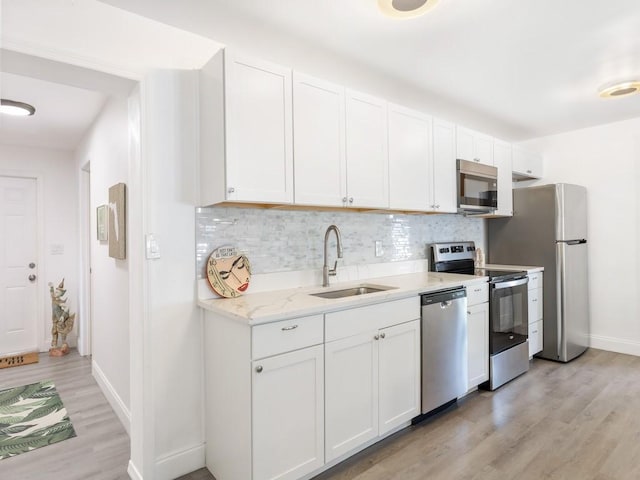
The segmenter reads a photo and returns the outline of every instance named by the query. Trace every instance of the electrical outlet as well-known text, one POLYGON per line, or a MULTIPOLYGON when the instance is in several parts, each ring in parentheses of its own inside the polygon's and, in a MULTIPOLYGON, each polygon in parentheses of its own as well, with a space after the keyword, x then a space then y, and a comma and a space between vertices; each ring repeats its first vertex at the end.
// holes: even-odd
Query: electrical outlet
POLYGON ((382 243, 380 240, 376 240, 375 243, 375 255, 376 257, 380 257, 383 256, 384 251, 383 253, 382 243))

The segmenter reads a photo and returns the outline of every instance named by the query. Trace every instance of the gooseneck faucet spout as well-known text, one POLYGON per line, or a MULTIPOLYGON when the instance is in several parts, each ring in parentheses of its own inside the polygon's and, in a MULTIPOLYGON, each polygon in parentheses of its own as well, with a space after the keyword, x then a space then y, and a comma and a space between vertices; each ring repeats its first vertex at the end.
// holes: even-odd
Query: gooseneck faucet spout
POLYGON ((330 225, 327 229, 325 234, 324 243, 324 254, 323 277, 323 287, 329 286, 329 276, 335 276, 337 273, 337 259, 335 262, 333 269, 329 268, 327 260, 328 256, 328 241, 331 230, 335 233, 337 242, 337 258, 343 258, 343 252, 340 231, 336 225, 330 225))

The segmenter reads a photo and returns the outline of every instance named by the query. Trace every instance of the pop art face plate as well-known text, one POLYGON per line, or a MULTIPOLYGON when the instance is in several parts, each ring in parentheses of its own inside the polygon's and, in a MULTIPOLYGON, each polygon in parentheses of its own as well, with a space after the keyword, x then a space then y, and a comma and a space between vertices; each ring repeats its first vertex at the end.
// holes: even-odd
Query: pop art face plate
POLYGON ((238 297, 248 289, 251 275, 250 264, 247 257, 242 254, 237 254, 235 247, 220 247, 212 252, 207 262, 207 279, 212 289, 219 295, 226 298, 231 298, 238 297))

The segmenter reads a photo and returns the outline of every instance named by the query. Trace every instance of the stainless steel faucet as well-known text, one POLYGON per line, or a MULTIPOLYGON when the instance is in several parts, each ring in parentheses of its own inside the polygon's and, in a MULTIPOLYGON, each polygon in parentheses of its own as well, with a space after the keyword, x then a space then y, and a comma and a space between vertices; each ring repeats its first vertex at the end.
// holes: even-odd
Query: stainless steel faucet
POLYGON ((336 225, 330 225, 327 229, 325 234, 324 243, 324 254, 323 277, 323 287, 329 286, 329 276, 335 276, 337 273, 337 259, 335 262, 333 269, 330 269, 327 262, 328 252, 328 241, 330 232, 334 231, 336 236, 337 242, 337 258, 343 258, 343 252, 340 231, 336 225))

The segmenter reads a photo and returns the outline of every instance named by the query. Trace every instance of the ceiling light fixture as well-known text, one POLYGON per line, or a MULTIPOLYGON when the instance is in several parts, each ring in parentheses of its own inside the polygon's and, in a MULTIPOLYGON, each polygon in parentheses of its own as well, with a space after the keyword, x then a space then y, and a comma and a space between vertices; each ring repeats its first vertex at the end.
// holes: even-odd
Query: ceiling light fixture
POLYGON ((379 8, 385 15, 396 18, 414 18, 422 15, 437 5, 439 0, 378 0, 378 4, 379 8))
POLYGON ((0 113, 17 116, 32 116, 35 112, 35 108, 31 105, 21 102, 5 99, 0 99, 0 113))
POLYGON ((630 80, 632 81, 617 82, 614 84, 610 84, 600 88, 599 93, 600 97, 605 98, 618 98, 634 94, 640 93, 640 81, 634 80, 630 80))

